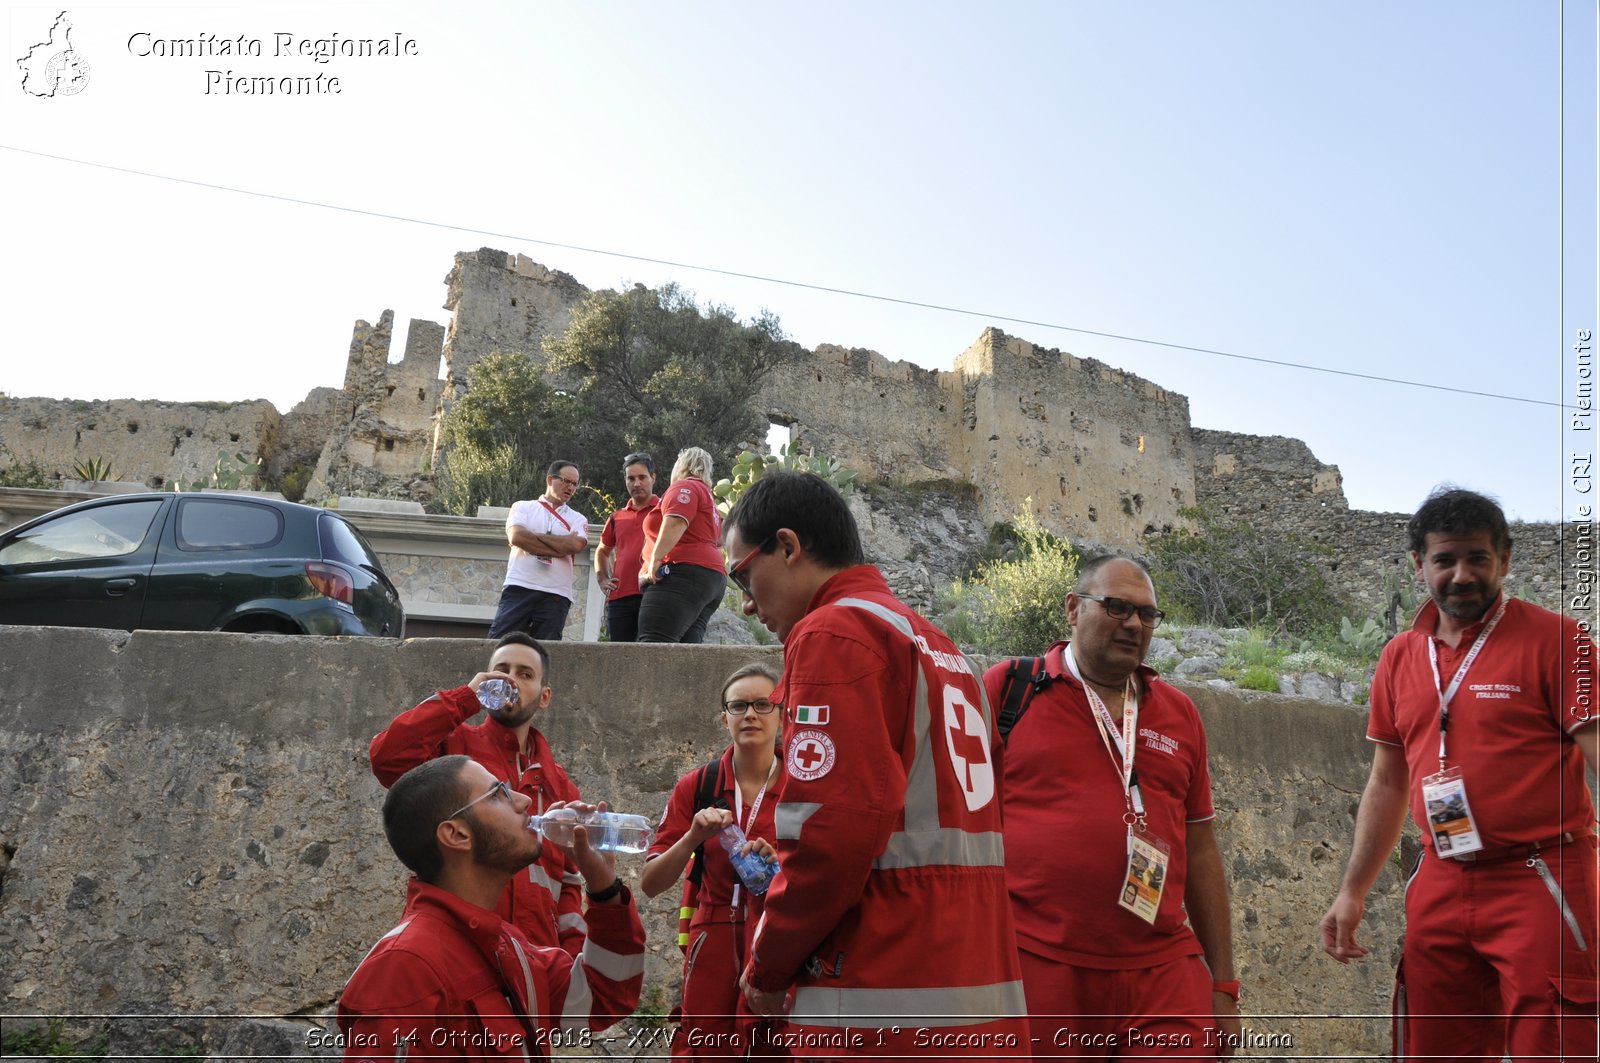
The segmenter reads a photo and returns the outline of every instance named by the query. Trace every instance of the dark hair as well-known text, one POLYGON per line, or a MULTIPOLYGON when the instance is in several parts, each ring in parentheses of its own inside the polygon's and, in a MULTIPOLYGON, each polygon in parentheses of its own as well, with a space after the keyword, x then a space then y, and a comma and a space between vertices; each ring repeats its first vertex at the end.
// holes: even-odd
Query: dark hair
POLYGON ((513 631, 504 636, 496 643, 491 652, 491 656, 501 648, 508 645, 519 645, 529 647, 535 650, 540 659, 543 684, 546 688, 550 686, 550 657, 546 648, 538 641, 526 632, 518 631, 513 631))
POLYGON ((769 541, 781 527, 793 531, 809 555, 824 566, 840 569, 864 563, 864 555, 857 526, 844 499, 836 489, 815 474, 784 470, 777 470, 765 474, 742 493, 725 522, 725 528, 737 528, 744 543, 764 546, 769 553, 775 545, 769 541))
POLYGON ((448 755, 428 761, 406 772, 388 792, 383 807, 384 830, 390 846, 401 862, 423 882, 435 883, 442 870, 443 860, 437 842, 436 829, 457 809, 471 800, 460 777, 462 770, 472 759, 464 755, 448 755))
POLYGON ((1489 532, 1495 552, 1502 553, 1511 548, 1512 541, 1504 514, 1497 502, 1488 496, 1446 484, 1435 489, 1411 518, 1407 526, 1410 551, 1421 556, 1425 550, 1427 534, 1440 532, 1466 534, 1484 531, 1489 532))
POLYGON ((576 463, 566 460, 556 460, 551 463, 547 469, 546 476, 559 478, 562 470, 569 467, 577 469, 576 463))
POLYGON ((725 702, 728 689, 741 679, 759 676, 770 680, 775 687, 781 680, 781 672, 771 664, 764 661, 753 661, 739 667, 724 680, 719 697, 719 705, 725 702))
POLYGON ((1125 561, 1135 566, 1148 578, 1152 578, 1147 565, 1135 558, 1112 552, 1095 555, 1080 566, 1076 583, 1076 591, 1082 592, 1091 585, 1099 570, 1114 561, 1125 561))
POLYGON ((635 464, 640 464, 644 466, 649 474, 653 477, 656 471, 652 456, 648 452, 639 451, 631 453, 624 457, 622 464, 624 474, 629 466, 635 464))

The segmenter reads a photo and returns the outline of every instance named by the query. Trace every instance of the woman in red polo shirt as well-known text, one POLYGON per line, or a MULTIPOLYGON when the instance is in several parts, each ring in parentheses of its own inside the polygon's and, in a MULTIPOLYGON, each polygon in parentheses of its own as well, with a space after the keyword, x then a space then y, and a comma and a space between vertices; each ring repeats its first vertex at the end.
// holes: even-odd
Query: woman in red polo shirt
POLYGON ((701 643, 710 619, 723 598, 726 585, 724 560, 720 545, 722 523, 709 485, 713 467, 711 456, 701 448, 690 447, 680 451, 672 471, 671 481, 657 508, 659 528, 652 539, 646 525, 647 542, 639 580, 644 589, 638 620, 638 642, 701 643))
POLYGON ((733 672, 723 686, 721 720, 733 741, 719 760, 683 775, 673 790, 639 881, 645 895, 655 897, 675 885, 698 848, 699 881, 686 892, 684 906, 694 908, 685 951, 682 1020, 671 1054, 679 1058, 738 1058, 754 1048, 753 1056, 768 1057, 788 1054, 771 1042, 772 1024, 758 1019, 746 1008, 738 983, 747 958, 750 937, 761 914, 762 898, 747 895, 717 837, 724 826, 737 822, 751 842, 751 848, 771 857, 775 812, 784 775, 778 753, 782 716, 770 699, 779 677, 770 664, 754 661, 733 672))

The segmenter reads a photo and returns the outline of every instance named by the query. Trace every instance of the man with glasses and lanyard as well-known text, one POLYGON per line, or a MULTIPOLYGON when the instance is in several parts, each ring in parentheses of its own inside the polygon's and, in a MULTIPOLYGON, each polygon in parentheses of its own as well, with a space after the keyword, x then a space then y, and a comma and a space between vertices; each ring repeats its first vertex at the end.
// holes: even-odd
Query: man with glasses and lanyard
POLYGON ((550 1058, 582 1047, 637 1006, 644 976, 644 933, 632 896, 615 872, 613 859, 592 849, 581 826, 565 853, 579 870, 591 898, 586 943, 575 958, 559 948, 539 947, 492 909, 512 879, 553 845, 527 827, 533 803, 467 756, 437 758, 408 771, 389 791, 383 806, 384 831, 393 850, 418 883, 402 922, 382 938, 361 962, 339 997, 338 1018, 347 1060, 550 1058))
POLYGON ((1595 649, 1588 625, 1504 594, 1512 544, 1504 514, 1493 500, 1473 492, 1444 486, 1427 499, 1407 525, 1411 556, 1430 596, 1410 626, 1384 648, 1373 683, 1367 737, 1373 744, 1373 764, 1356 819, 1352 852, 1339 893, 1321 924, 1323 949, 1343 964, 1367 954, 1355 938, 1368 893, 1399 839, 1407 807, 1422 830, 1423 855, 1405 893, 1406 931, 1395 993, 1395 1058, 1596 1060, 1597 1021, 1595 813, 1583 769, 1595 770, 1600 739, 1595 720, 1595 649))
POLYGON ((1077 588, 1065 601, 1073 639, 1049 646, 1030 684, 1009 661, 990 668, 983 681, 1006 734, 1004 781, 1006 876, 1014 913, 1035 1057, 1219 1059, 1231 1056, 1240 1033, 1227 884, 1215 835, 1205 733, 1193 702, 1142 663, 1161 616, 1148 570, 1133 560, 1106 554, 1083 564, 1077 588))
POLYGON ((557 460, 547 470, 547 491, 540 499, 514 502, 507 517, 506 530, 510 550, 505 581, 488 637, 499 638, 514 631, 524 631, 540 640, 560 640, 574 594, 575 556, 588 548, 586 519, 568 504, 580 484, 579 469, 569 461, 557 460))

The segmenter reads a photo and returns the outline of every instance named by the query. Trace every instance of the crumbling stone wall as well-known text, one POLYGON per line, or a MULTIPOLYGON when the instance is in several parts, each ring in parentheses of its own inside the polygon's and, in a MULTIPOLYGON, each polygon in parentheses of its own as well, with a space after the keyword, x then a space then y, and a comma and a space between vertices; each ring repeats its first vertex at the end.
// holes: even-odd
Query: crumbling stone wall
POLYGON ((110 463, 115 480, 142 482, 153 489, 210 479, 220 451, 244 454, 247 459, 275 452, 281 419, 275 407, 264 399, 241 403, 176 403, 136 400, 101 401, 0 397, 0 440, 10 453, 0 457, 22 463, 35 462, 48 473, 71 480, 75 463, 101 460, 110 463))
POLYGON ((542 362, 544 337, 563 333, 570 321, 571 309, 590 291, 569 274, 548 268, 524 256, 483 247, 475 252, 459 252, 445 281, 448 291, 445 306, 453 314, 444 347, 445 373, 452 397, 464 388, 470 368, 487 355, 498 352, 517 352, 542 362))
POLYGON ((388 358, 393 336, 393 312, 385 309, 375 326, 361 319, 355 323, 345 377, 336 412, 337 421, 323 448, 305 495, 314 502, 344 494, 429 502, 436 492, 431 476, 434 424, 443 389, 438 370, 445 331, 442 325, 417 319, 410 320, 402 361, 391 365, 388 358))
POLYGON ((955 360, 962 386, 962 422, 957 430, 965 479, 979 486, 984 516, 991 521, 1011 520, 1027 497, 1042 526, 1078 541, 1125 548, 1135 548, 1144 534, 1178 522, 1177 510, 1191 503, 1196 490, 1187 398, 1103 363, 1036 346, 992 328, 955 360))
MULTIPOLYGON (((1197 429, 1192 432, 1196 457, 1196 499, 1225 519, 1247 521, 1256 527, 1291 534, 1331 550, 1324 573, 1333 591, 1347 603, 1353 620, 1373 617, 1403 628, 1410 618, 1395 606, 1399 589, 1418 587, 1414 567, 1409 557, 1406 527, 1411 513, 1381 513, 1349 509, 1338 468, 1320 461, 1303 442, 1291 438, 1197 429)), ((1557 610, 1571 604, 1562 593, 1563 582, 1574 583, 1571 570, 1582 542, 1575 524, 1513 523, 1513 561, 1506 587, 1513 593, 1557 610)))

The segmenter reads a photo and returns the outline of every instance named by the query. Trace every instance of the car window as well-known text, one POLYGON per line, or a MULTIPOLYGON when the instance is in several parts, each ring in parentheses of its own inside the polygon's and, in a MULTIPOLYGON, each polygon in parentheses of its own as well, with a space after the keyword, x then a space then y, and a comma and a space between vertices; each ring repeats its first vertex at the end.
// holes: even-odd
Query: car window
POLYGON ((342 519, 325 513, 321 520, 323 552, 327 559, 341 562, 352 567, 382 568, 366 540, 352 526, 342 519))
POLYGON ((176 537, 179 548, 184 550, 221 549, 239 550, 264 548, 274 545, 282 538, 284 523, 281 513, 275 508, 246 501, 227 499, 192 498, 182 500, 177 515, 176 537))
POLYGON ((130 554, 139 549, 163 503, 161 499, 147 499, 93 507, 46 521, 23 533, 0 549, 0 564, 28 564, 112 557, 130 554))

